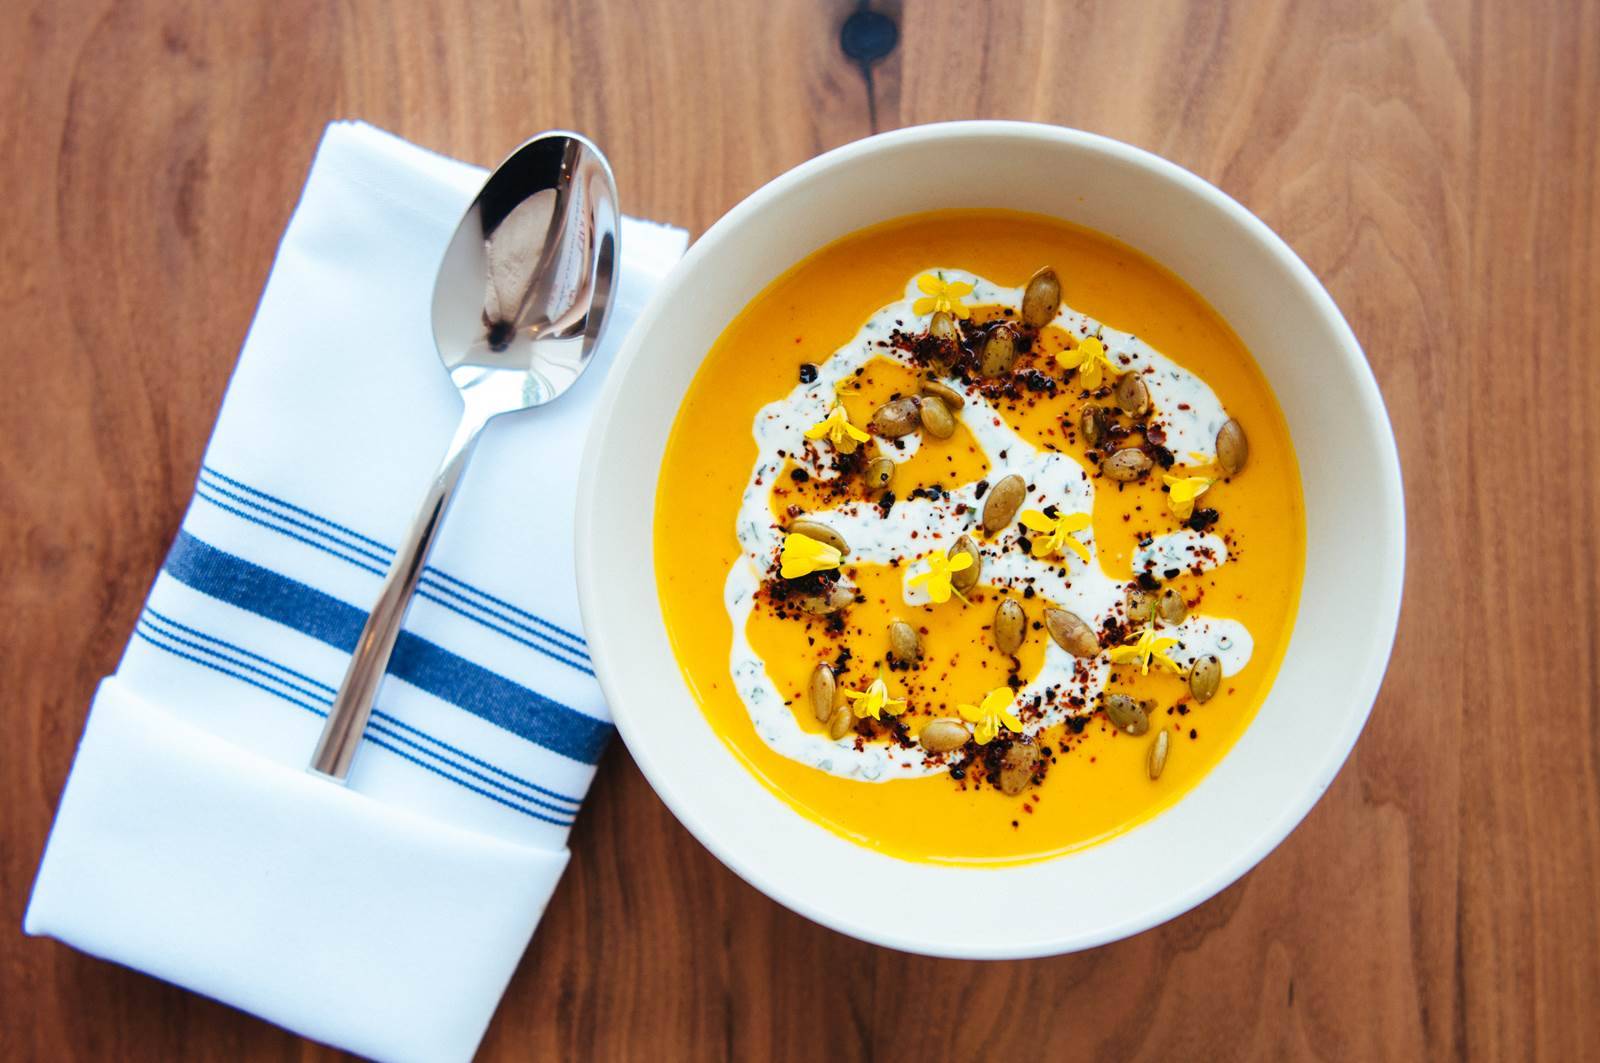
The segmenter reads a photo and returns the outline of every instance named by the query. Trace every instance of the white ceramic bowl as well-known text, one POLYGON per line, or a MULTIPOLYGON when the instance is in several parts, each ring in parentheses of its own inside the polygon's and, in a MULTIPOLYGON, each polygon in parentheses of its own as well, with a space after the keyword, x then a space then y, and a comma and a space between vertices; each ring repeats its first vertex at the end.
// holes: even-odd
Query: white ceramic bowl
POLYGON ((846 145, 781 175, 731 210, 692 247, 619 350, 587 448, 578 505, 578 578, 585 626, 600 680, 629 751, 662 799, 697 838, 746 881, 799 913, 855 937, 916 953, 975 958, 1023 957, 1083 949, 1131 935, 1184 912, 1231 884, 1283 839, 1327 788, 1355 743, 1379 689, 1394 635, 1402 585, 1404 522, 1398 458, 1382 400, 1361 349, 1326 290, 1281 239, 1237 202, 1177 165, 1109 139, 1054 126, 971 121, 906 129, 846 145), (726 325, 769 282, 820 246, 868 225, 910 213, 953 207, 997 207, 1055 215, 1117 237, 1178 273, 1225 317, 1263 366, 1287 417, 1303 476, 1307 523, 1307 568, 1298 618, 1280 674, 1255 720, 1217 767, 1175 807, 1111 841, 1055 860, 1005 868, 962 868, 905 862, 853 844, 804 819, 758 783, 714 734, 687 688, 668 643, 652 570, 652 506, 666 437, 692 376, 726 325))

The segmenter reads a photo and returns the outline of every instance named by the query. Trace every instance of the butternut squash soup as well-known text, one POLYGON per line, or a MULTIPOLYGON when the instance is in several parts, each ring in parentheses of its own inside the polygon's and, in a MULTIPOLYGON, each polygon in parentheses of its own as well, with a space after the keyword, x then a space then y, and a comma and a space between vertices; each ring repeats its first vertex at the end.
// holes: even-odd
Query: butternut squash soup
POLYGON ((1304 563, 1304 519, 1297 468, 1283 416, 1249 351, 1195 292, 1154 262, 1106 236, 1043 217, 988 210, 915 215, 856 233, 815 253, 766 288, 722 334, 687 392, 666 450, 654 516, 655 571, 670 642, 713 729, 763 783, 802 814, 857 842, 906 859, 953 863, 1013 863, 1063 854, 1124 831, 1179 799, 1230 749, 1267 692, 1288 641, 1304 563))

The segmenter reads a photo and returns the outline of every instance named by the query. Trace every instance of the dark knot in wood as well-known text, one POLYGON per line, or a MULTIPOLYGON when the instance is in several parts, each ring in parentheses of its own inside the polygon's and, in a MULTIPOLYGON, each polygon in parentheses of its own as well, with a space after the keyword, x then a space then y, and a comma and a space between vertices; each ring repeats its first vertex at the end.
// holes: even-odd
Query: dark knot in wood
POLYGON ((863 8, 849 15, 840 28, 839 41, 841 49, 847 57, 865 67, 884 59, 892 52, 898 41, 898 29, 894 19, 883 13, 863 8))

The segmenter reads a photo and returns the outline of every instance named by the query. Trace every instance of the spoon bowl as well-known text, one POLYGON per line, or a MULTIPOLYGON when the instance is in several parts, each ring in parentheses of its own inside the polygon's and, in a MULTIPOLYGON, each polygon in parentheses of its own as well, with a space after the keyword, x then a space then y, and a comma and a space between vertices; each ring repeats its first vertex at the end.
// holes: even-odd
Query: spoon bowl
POLYGON ((616 277, 619 216, 614 178, 604 157, 590 141, 575 133, 547 133, 526 142, 497 167, 464 215, 442 259, 433 294, 432 320, 437 348, 456 388, 473 404, 483 400, 497 413, 548 403, 569 389, 583 372, 599 340, 616 277))

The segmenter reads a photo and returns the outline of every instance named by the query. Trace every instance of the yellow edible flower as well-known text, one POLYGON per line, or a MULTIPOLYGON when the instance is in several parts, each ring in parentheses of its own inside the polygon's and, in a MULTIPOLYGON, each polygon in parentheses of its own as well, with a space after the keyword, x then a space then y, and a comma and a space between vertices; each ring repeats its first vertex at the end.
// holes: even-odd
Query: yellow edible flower
POLYGON ((1096 337, 1086 337, 1076 341, 1072 347, 1056 352, 1055 359, 1059 365, 1068 370, 1077 369, 1082 386, 1090 391, 1100 386, 1103 373, 1109 373, 1113 379, 1122 372, 1108 357, 1104 344, 1096 337))
POLYGON ((991 690, 983 697, 981 705, 959 704, 958 710, 962 718, 975 725, 973 739, 980 745, 987 745, 998 733, 1002 725, 1013 732, 1022 733, 1023 725, 1011 709, 1015 696, 1011 687, 1003 686, 991 690))
POLYGON ((948 601, 953 593, 965 600, 965 596, 953 587, 952 576, 970 567, 973 560, 970 554, 964 552, 951 557, 938 553, 928 556, 929 569, 910 578, 909 585, 914 587, 920 583, 925 583, 930 600, 937 605, 948 601))
POLYGON ((852 711, 857 718, 867 718, 880 719, 880 712, 887 713, 892 716, 897 716, 905 710, 906 704, 905 700, 892 698, 884 680, 881 675, 862 691, 844 690, 844 695, 852 704, 852 711))
POLYGON ((1180 641, 1175 637, 1158 635, 1155 625, 1151 623, 1143 629, 1134 643, 1115 647, 1109 651, 1109 658, 1113 664, 1137 663, 1140 667, 1142 674, 1147 674, 1152 660, 1174 674, 1180 674, 1183 669, 1164 652, 1180 641))
POLYGON ((866 442, 870 437, 868 433, 851 424, 848 414, 842 403, 836 402, 824 420, 813 425, 804 432, 806 438, 816 440, 826 436, 834 447, 842 453, 847 454, 853 453, 862 442, 866 442))
POLYGON ((1163 481, 1169 489, 1168 494, 1168 506, 1179 520, 1186 520, 1192 515, 1196 499, 1214 484, 1214 479, 1203 477, 1179 477, 1163 474, 1163 481))
POLYGON ((969 317, 969 310, 961 303, 960 299, 973 291, 973 284, 962 281, 947 281, 933 274, 922 274, 917 281, 917 286, 925 295, 914 301, 913 311, 917 316, 928 315, 941 310, 963 319, 969 317))
POLYGON ((1031 540, 1031 553, 1034 558, 1042 558, 1061 553, 1063 547, 1069 549, 1086 563, 1090 558, 1087 546, 1071 536, 1091 526, 1091 515, 1087 513, 1074 513, 1052 518, 1040 511, 1030 509, 1021 512, 1020 521, 1026 528, 1037 533, 1031 540))
POLYGON ((798 533, 788 533, 782 546, 780 575, 786 579, 793 579, 819 571, 838 568, 843 556, 838 548, 798 533))

